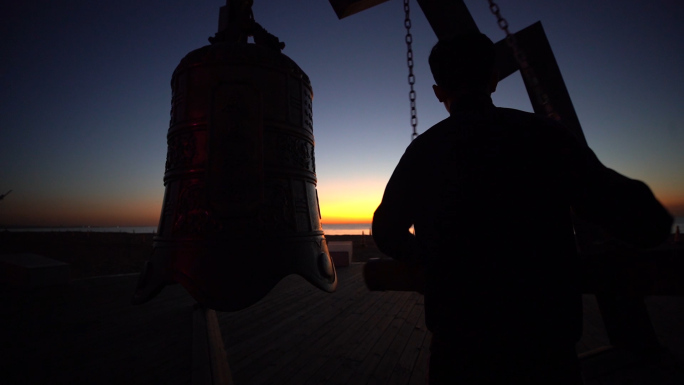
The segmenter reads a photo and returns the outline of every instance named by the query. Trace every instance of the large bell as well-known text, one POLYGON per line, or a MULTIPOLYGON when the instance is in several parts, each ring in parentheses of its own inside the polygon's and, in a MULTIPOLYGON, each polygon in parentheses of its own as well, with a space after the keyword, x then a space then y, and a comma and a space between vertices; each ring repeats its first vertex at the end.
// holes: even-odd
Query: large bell
POLYGON ((218 32, 209 45, 193 51, 183 58, 173 73, 171 119, 167 137, 168 149, 164 179, 165 191, 160 221, 152 255, 140 277, 133 302, 141 303, 153 298, 167 283, 181 283, 199 303, 210 308, 226 311, 239 310, 260 300, 286 275, 297 273, 322 290, 333 292, 337 284, 336 274, 321 226, 316 187, 312 117, 312 89, 307 75, 290 59, 279 51, 284 45, 253 21, 250 10, 240 5, 247 2, 231 1, 222 9, 218 32), (247 35, 254 36, 255 43, 247 43, 247 35))

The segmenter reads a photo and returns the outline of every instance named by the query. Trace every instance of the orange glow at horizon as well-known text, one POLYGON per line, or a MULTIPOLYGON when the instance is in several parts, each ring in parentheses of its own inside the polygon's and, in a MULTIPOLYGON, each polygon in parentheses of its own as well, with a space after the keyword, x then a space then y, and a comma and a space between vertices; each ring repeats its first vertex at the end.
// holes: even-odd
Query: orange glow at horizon
MULTIPOLYGON (((76 197, 13 194, 0 204, 0 226, 37 226, 46 227, 69 226, 157 226, 161 210, 161 198, 157 196, 147 198, 125 198, 109 196, 89 197, 84 196, 76 197)), ((318 186, 322 223, 326 225, 339 224, 370 224, 375 210, 380 203, 386 181, 372 179, 357 181, 326 181, 318 186)), ((684 217, 684 198, 675 192, 665 191, 654 191, 660 201, 674 217, 684 217)))
POLYGON ((74 199, 40 199, 36 200, 26 199, 15 199, 12 205, 4 205, 0 225, 11 226, 69 227, 92 226, 157 226, 161 210, 161 203, 160 199, 150 200, 122 200, 118 201, 89 199, 85 198, 80 200, 74 199))
POLYGON ((380 203, 386 182, 386 180, 372 179, 370 180, 348 181, 334 181, 331 183, 320 183, 318 189, 319 199, 322 221, 323 224, 344 224, 371 223, 373 214, 380 203))
POLYGON ((646 177, 639 180, 645 181, 658 201, 675 217, 684 217, 684 195, 682 195, 682 188, 684 188, 684 179, 672 180, 655 179, 651 181, 646 181, 646 177))
POLYGON ((321 204, 321 209, 322 223, 327 224, 342 224, 365 223, 371 223, 373 214, 379 203, 371 202, 360 200, 349 200, 347 201, 339 201, 325 205, 321 204))
POLYGON ((661 202, 666 208, 670 214, 676 217, 684 217, 684 199, 674 199, 670 200, 661 200, 661 202))

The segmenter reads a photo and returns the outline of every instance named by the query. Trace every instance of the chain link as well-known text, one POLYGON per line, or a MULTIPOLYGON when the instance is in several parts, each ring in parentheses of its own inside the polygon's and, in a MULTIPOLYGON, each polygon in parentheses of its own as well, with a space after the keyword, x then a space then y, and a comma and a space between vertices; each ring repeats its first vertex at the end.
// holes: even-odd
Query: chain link
POLYGON ((413 66, 412 35, 410 32, 411 24, 409 4, 409 0, 404 0, 404 6, 405 16, 404 25, 406 29, 406 33, 405 40, 407 47, 407 49, 408 82, 410 86, 409 98, 410 102, 411 116, 410 120, 412 128, 412 141, 418 136, 417 130, 417 126, 416 95, 414 88, 415 80, 415 76, 413 72, 413 66))
POLYGON ((501 15, 499 6, 492 0, 488 0, 490 11, 497 19, 497 23, 500 29, 504 31, 506 35, 506 41, 508 45, 512 50, 517 63, 526 83, 532 85, 536 97, 539 103, 544 106, 547 116, 556 120, 560 120, 560 116, 555 111, 550 101, 548 96, 541 87, 540 83, 528 61, 524 53, 518 45, 514 34, 509 31, 509 26, 507 20, 501 15))

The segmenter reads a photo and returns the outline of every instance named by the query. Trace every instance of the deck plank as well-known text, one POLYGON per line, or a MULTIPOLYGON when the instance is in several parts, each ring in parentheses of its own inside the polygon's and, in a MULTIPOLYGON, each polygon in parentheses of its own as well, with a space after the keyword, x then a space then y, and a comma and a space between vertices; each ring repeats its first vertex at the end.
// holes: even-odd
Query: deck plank
POLYGON ((405 384, 410 376, 415 364, 416 352, 409 343, 411 336, 415 330, 420 318, 424 318, 424 310, 422 300, 414 303, 404 323, 398 332, 395 338, 383 357, 374 374, 370 383, 382 384, 389 383, 396 383, 405 384), (407 358, 404 360, 400 359, 406 354, 407 358))
MULTIPOLYGON (((254 376, 262 377, 286 369, 291 363, 303 354, 301 347, 315 344, 329 329, 336 329, 328 324, 346 308, 350 309, 354 307, 344 303, 360 298, 359 287, 344 285, 340 290, 332 295, 320 292, 313 295, 316 306, 302 308, 297 315, 289 320, 289 326, 277 333, 273 333, 265 339, 261 338, 251 341, 262 347, 253 353, 247 365, 238 364, 235 370, 242 370, 241 377, 252 382, 259 382, 259 378, 250 378, 254 376)), ((233 360, 239 363, 244 361, 245 352, 234 346, 230 346, 229 350, 233 360)), ((224 339, 227 344, 231 344, 231 334, 237 332, 229 328, 224 328, 224 339)), ((288 316, 275 309, 273 310, 281 317, 288 316)), ((282 379, 282 372, 278 377, 282 379)))
POLYGON ((378 367, 404 323, 406 315, 416 300, 415 293, 401 293, 394 307, 388 313, 380 323, 381 327, 375 330, 377 333, 371 336, 369 343, 374 342, 370 350, 364 357, 355 374, 348 382, 350 384, 365 384, 375 382, 374 375, 378 367))
MULTIPOLYGON (((300 384, 304 382, 323 365, 324 358, 321 356, 321 352, 325 351, 337 340, 339 345, 339 336, 346 330, 345 325, 340 323, 345 314, 353 314, 355 307, 352 303, 348 303, 344 312, 333 316, 330 324, 313 332, 317 337, 314 343, 307 346, 300 346, 301 352, 298 361, 278 373, 278 378, 283 379, 283 384, 300 384)), ((332 353, 337 357, 348 351, 345 346, 343 350, 338 350, 332 353)), ((365 297, 369 293, 364 287, 361 291, 365 297)))
POLYGON ((427 361, 418 361, 424 349, 429 349, 429 347, 424 347, 424 342, 430 339, 422 317, 414 327, 405 349, 400 358, 398 363, 389 380, 388 384, 394 385, 410 383, 411 378, 416 371, 420 373, 424 376, 425 372, 425 368, 427 365, 427 361))
POLYGON ((355 332, 347 342, 345 348, 346 354, 338 360, 335 368, 331 368, 326 379, 328 384, 346 384, 355 373, 361 363, 379 336, 379 331, 385 328, 382 326, 388 324, 391 316, 393 307, 397 306, 396 302, 386 300, 392 295, 385 293, 370 292, 367 296, 372 297, 376 300, 376 306, 366 309, 362 314, 364 319, 359 324, 355 332))
POLYGON ((428 333, 423 341, 420 351, 416 361, 416 364, 412 372, 408 382, 409 385, 420 385, 425 384, 428 377, 428 367, 429 351, 431 339, 429 333, 428 333))
POLYGON ((351 312, 344 318, 339 320, 334 327, 343 330, 334 341, 317 354, 318 363, 310 366, 316 371, 300 371, 297 376, 293 378, 291 382, 295 382, 299 379, 303 381, 306 377, 306 384, 326 384, 331 382, 335 372, 338 369, 346 362, 340 358, 340 352, 348 350, 350 346, 350 342, 358 335, 363 333, 363 329, 368 317, 368 312, 376 311, 377 307, 370 305, 377 305, 380 298, 380 296, 365 295, 366 300, 362 302, 362 308, 360 312, 354 306, 350 307, 351 312))

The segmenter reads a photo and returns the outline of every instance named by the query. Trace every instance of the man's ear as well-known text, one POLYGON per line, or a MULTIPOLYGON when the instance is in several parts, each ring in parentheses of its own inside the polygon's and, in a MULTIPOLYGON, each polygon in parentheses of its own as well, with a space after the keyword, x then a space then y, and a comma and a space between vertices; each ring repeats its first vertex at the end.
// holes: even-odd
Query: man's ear
POLYGON ((444 89, 437 85, 433 85, 432 88, 434 92, 435 95, 439 101, 439 102, 444 103, 446 100, 448 95, 444 89))

